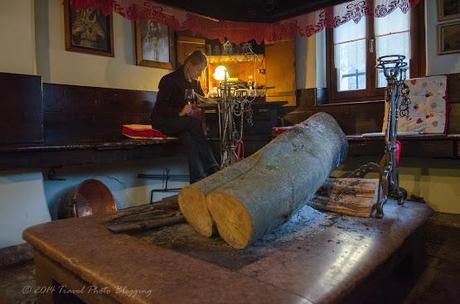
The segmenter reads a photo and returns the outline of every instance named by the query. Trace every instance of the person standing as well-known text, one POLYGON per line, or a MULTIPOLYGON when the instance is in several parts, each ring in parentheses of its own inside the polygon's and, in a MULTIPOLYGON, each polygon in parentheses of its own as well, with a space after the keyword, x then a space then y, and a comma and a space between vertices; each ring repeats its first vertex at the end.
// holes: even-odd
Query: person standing
POLYGON ((217 171, 219 167, 207 138, 202 127, 202 121, 192 115, 194 107, 191 103, 186 101, 185 91, 192 89, 199 94, 204 95, 198 79, 207 65, 207 58, 205 54, 199 50, 196 50, 187 57, 183 65, 173 72, 168 74, 161 78, 156 102, 153 109, 151 118, 152 127, 160 131, 169 136, 178 137, 186 150, 189 164, 190 178, 190 183, 193 183, 217 171))

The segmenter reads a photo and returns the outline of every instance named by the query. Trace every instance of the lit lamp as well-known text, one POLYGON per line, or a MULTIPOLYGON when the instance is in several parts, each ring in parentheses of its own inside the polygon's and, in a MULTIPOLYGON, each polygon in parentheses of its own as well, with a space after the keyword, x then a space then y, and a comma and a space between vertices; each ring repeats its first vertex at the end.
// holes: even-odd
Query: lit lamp
POLYGON ((227 79, 229 76, 228 72, 225 66, 221 65, 217 66, 213 75, 213 77, 215 80, 220 82, 219 87, 220 91, 222 90, 220 88, 222 83, 223 81, 224 89, 224 93, 222 97, 226 98, 227 84, 227 79))
POLYGON ((218 81, 222 81, 226 80, 229 76, 228 72, 225 66, 221 65, 220 65, 218 66, 217 66, 213 75, 213 78, 218 81))

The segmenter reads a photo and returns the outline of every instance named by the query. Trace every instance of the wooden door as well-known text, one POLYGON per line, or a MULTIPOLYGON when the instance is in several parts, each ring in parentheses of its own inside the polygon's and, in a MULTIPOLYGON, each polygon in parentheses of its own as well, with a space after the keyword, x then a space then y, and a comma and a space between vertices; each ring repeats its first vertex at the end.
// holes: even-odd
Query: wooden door
POLYGON ((267 90, 266 99, 268 102, 273 101, 287 101, 289 105, 296 105, 296 89, 295 66, 295 40, 289 40, 270 44, 266 44, 265 47, 266 73, 266 86, 272 88, 267 90))
MULTIPOLYGON (((188 55, 194 51, 199 49, 205 53, 205 39, 191 36, 183 34, 177 34, 176 47, 177 58, 176 62, 178 67, 183 64, 188 55)), ((208 90, 207 75, 206 70, 200 78, 200 83, 204 91, 207 92, 208 90)))

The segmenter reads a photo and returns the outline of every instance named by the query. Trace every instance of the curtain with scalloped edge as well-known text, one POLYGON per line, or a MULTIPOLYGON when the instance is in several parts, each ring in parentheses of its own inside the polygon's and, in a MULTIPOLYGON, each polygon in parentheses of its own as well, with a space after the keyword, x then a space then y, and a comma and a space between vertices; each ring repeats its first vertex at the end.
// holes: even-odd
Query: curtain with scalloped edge
POLYGON ((219 39, 223 42, 225 38, 233 42, 238 43, 254 39, 258 42, 265 41, 278 41, 293 38, 297 35, 304 37, 310 36, 327 28, 334 28, 351 21, 358 23, 363 16, 385 17, 398 8, 405 14, 416 5, 422 0, 354 0, 331 7, 327 7, 319 10, 272 23, 242 22, 219 20, 199 15, 152 1, 146 0, 70 0, 70 4, 76 9, 82 9, 86 8, 99 9, 106 15, 115 12, 126 18, 133 20, 147 19, 166 24, 175 31, 189 31, 200 34, 210 39, 219 39))

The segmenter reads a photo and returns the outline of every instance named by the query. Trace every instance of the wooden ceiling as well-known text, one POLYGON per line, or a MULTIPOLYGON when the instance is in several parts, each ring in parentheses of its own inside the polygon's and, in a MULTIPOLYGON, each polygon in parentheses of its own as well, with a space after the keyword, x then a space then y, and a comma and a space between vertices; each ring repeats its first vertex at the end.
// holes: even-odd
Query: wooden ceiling
POLYGON ((325 7, 349 1, 351 0, 229 0, 225 1, 221 0, 155 0, 158 2, 213 18, 224 20, 256 22, 273 22, 299 15, 325 7))

